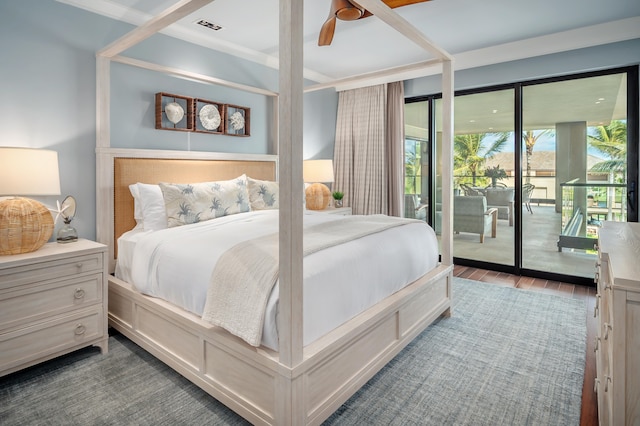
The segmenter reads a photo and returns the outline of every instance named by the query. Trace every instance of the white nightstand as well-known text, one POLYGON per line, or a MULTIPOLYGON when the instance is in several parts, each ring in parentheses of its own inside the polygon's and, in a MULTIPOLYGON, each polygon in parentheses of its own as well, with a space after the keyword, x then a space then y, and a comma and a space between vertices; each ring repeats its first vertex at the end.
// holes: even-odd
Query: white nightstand
POLYGON ((339 215, 347 216, 352 214, 352 210, 351 207, 342 207, 338 208, 330 207, 325 208, 327 209, 321 210, 319 212, 323 213, 339 215))
POLYGON ((102 354, 108 351, 107 312, 107 246, 87 240, 80 239, 76 242, 64 244, 48 243, 36 252, 14 255, 0 256, 0 376, 4 375, 89 345, 100 346, 102 354))

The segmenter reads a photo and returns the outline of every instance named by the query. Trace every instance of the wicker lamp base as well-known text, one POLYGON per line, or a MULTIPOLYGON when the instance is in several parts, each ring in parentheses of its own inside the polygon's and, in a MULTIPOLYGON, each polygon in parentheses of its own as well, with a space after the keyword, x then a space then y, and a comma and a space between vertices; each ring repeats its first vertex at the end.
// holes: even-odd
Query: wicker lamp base
POLYGON ((331 193, 329 189, 326 185, 319 183, 314 183, 307 188, 305 192, 305 198, 306 208, 310 210, 324 210, 328 205, 331 198, 331 193))
POLYGON ((12 198, 0 201, 0 255, 8 255, 26 253, 36 251, 46 243, 50 238, 53 232, 54 226, 52 215, 44 205, 37 201, 26 198, 12 198))

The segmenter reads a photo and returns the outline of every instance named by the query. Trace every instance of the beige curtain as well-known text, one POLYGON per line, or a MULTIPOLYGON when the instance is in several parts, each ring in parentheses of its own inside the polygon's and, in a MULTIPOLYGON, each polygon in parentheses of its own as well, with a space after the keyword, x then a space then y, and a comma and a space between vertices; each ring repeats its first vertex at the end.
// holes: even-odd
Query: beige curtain
POLYGON ((404 111, 404 86, 403 82, 388 83, 387 96, 387 160, 388 214, 394 216, 403 216, 404 212, 403 206, 404 200, 404 146, 405 134, 404 111))
POLYGON ((390 85, 380 85, 340 92, 338 105, 334 162, 335 175, 334 190, 345 192, 345 203, 352 207, 353 214, 381 214, 402 215, 403 174, 404 106, 403 86, 401 82, 390 85), (393 124, 389 124, 388 120, 393 120, 393 124), (392 99, 388 98, 391 92, 392 99))

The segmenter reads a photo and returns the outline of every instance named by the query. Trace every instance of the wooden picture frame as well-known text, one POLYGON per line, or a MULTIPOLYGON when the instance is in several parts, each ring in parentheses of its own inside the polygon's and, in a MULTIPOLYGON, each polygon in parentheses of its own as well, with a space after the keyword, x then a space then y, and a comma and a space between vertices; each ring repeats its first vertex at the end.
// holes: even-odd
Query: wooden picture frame
POLYGON ((193 127, 194 132, 217 134, 223 134, 225 130, 225 111, 224 104, 208 100, 197 98, 193 99, 193 108, 194 112, 193 117, 193 127), (217 127, 213 127, 217 123, 217 127))
MULTIPOLYGON (((181 131, 192 131, 193 127, 193 98, 169 93, 160 92, 155 94, 155 129, 181 131), (178 104, 182 109, 182 116, 179 121, 174 122, 168 117, 173 114, 165 108, 172 103, 178 104)), ((179 110, 173 110, 174 118, 179 110)))
POLYGON ((233 136, 250 136, 250 108, 229 104, 225 104, 224 112, 225 122, 225 134, 233 136))

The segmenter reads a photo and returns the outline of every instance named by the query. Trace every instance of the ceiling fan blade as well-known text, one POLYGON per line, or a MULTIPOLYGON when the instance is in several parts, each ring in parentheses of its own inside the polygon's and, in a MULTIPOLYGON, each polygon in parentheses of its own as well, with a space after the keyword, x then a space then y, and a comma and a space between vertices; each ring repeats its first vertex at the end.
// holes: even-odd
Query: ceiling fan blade
POLYGON ((391 8, 395 8, 413 4, 425 2, 431 0, 382 0, 385 4, 391 8))
MULTIPOLYGON (((329 16, 322 27, 319 35, 318 46, 326 46, 331 44, 335 32, 336 24, 336 19, 349 20, 355 20, 373 16, 370 12, 360 6, 355 2, 348 0, 332 0, 329 16)), ((391 8, 395 8, 413 4, 425 2, 431 0, 382 0, 385 4, 391 8)))
POLYGON ((336 24, 336 18, 335 14, 331 14, 325 22, 321 28, 318 41, 318 46, 326 46, 331 44, 334 35, 336 24))

